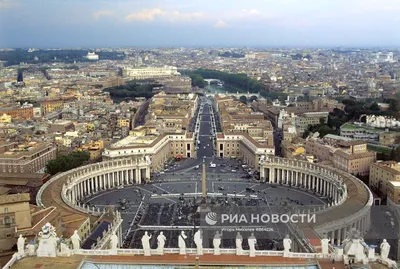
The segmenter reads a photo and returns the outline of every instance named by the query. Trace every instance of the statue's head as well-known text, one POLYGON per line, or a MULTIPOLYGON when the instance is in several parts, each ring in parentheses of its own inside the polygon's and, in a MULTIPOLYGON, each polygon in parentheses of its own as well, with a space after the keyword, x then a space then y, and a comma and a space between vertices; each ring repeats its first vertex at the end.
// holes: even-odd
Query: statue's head
POLYGON ((20 233, 19 238, 22 238, 22 234, 21 235, 20 233))
POLYGON ((285 238, 288 239, 290 238, 289 234, 286 234, 285 238))
POLYGON ((385 239, 383 239, 383 243, 387 243, 387 240, 385 239))
POLYGON ((148 235, 148 233, 149 232, 145 231, 145 235, 148 235))
POLYGON ((42 231, 43 235, 48 235, 50 233, 50 229, 51 225, 50 223, 46 223, 42 228, 42 231))
POLYGON ((78 234, 78 231, 76 230, 75 229, 74 234, 78 234))
POLYGON ((162 232, 161 230, 160 235, 163 235, 163 231, 162 232))

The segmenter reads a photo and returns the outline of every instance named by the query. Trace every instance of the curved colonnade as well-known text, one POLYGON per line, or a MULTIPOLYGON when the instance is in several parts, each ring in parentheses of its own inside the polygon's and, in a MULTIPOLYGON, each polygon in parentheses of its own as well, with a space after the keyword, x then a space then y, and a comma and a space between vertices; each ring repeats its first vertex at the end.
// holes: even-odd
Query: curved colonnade
POLYGON ((363 235, 367 232, 370 226, 370 212, 373 201, 373 197, 371 192, 367 186, 360 180, 354 176, 345 172, 329 166, 320 165, 302 161, 269 156, 260 165, 260 179, 271 184, 279 184, 293 187, 302 190, 314 193, 331 201, 326 209, 316 212, 316 223, 300 223, 297 228, 300 230, 307 228, 312 228, 321 238, 325 235, 332 240, 332 243, 339 245, 346 238, 346 234, 354 227, 363 235))
MULTIPOLYGON (((355 228, 360 231, 362 235, 370 228, 370 207, 373 201, 372 194, 366 185, 354 176, 334 168, 291 159, 268 156, 260 165, 260 175, 261 179, 271 184, 280 184, 298 188, 305 191, 311 191, 331 201, 328 206, 324 206, 322 210, 314 211, 316 215, 316 223, 301 223, 294 228, 301 232, 310 227, 320 238, 326 235, 334 244, 338 244, 346 238, 346 234, 350 229, 355 228)), ((102 214, 98 209, 88 207, 79 203, 83 199, 109 189, 114 189, 126 185, 131 185, 140 183, 150 175, 150 165, 143 159, 121 159, 92 164, 74 169, 55 176, 43 185, 39 191, 36 199, 39 206, 45 207, 41 199, 44 191, 50 184, 56 181, 62 182, 62 189, 60 195, 65 204, 78 211, 98 216, 102 214)))
POLYGON ((150 165, 143 159, 119 159, 115 160, 92 164, 73 169, 55 176, 43 185, 39 191, 36 200, 38 206, 45 207, 42 201, 42 194, 49 185, 56 181, 61 181, 63 185, 60 195, 64 203, 78 211, 95 215, 100 215, 103 213, 98 209, 88 207, 81 203, 82 200, 103 191, 118 188, 127 185, 139 184, 145 181, 145 179, 150 178, 150 165))

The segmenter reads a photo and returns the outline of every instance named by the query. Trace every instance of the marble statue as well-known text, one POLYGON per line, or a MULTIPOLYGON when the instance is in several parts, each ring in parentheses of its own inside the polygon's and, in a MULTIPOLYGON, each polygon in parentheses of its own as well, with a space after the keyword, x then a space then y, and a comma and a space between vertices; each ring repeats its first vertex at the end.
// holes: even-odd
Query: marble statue
POLYGON ((146 155, 145 158, 146 163, 150 165, 152 164, 152 160, 151 160, 150 156, 146 155))
POLYGON ((39 257, 56 257, 57 255, 57 237, 55 229, 50 223, 46 223, 42 228, 42 230, 38 234, 39 246, 38 244, 37 255, 39 257))
POLYGON ((251 233, 250 237, 248 238, 248 242, 250 254, 250 257, 255 257, 255 250, 256 252, 255 246, 257 242, 256 237, 255 239, 254 233, 251 233))
POLYGON ((149 242, 152 237, 152 235, 148 235, 148 233, 146 230, 145 233, 142 238, 141 240, 143 249, 144 251, 144 256, 151 256, 150 249, 150 242, 149 242))
POLYGON ((291 248, 292 241, 289 236, 290 235, 286 235, 286 236, 283 240, 283 245, 284 249, 283 254, 284 257, 289 257, 290 253, 289 255, 291 248))
POLYGON ((220 250, 221 238, 221 234, 217 231, 215 235, 214 234, 213 243, 214 251, 214 255, 220 255, 220 250))
POLYGON ((118 237, 115 232, 112 232, 112 234, 110 240, 110 249, 114 251, 116 251, 118 247, 118 241, 119 241, 118 237))
POLYGON ((73 235, 72 235, 70 239, 72 243, 73 250, 75 251, 80 249, 80 246, 81 240, 77 230, 75 230, 73 235))
POLYGON ((390 246, 386 239, 383 239, 383 240, 380 246, 380 255, 382 260, 387 260, 389 255, 390 247, 390 246))
POLYGON ((63 242, 61 242, 60 245, 60 251, 59 255, 62 256, 69 256, 71 255, 71 251, 69 247, 63 242))
POLYGON ((161 231, 157 238, 157 242, 158 244, 157 249, 160 255, 163 255, 164 253, 164 249, 166 238, 162 231, 161 231))
POLYGON ((18 239, 17 242, 18 255, 23 256, 25 255, 25 242, 26 238, 23 237, 22 234, 20 234, 18 239))
POLYGON ((325 236, 322 240, 321 238, 321 243, 322 253, 324 256, 329 254, 329 242, 330 240, 325 236))
POLYGON ((203 253, 203 243, 202 232, 199 228, 199 231, 198 229, 196 233, 195 231, 194 237, 194 241, 197 248, 197 255, 202 255, 203 253))
POLYGON ((242 255, 243 251, 243 250, 242 246, 243 238, 239 232, 238 232, 236 236, 236 241, 235 239, 236 245, 236 255, 242 255))
POLYGON ((180 255, 181 254, 185 255, 186 253, 186 244, 185 239, 188 237, 186 236, 184 231, 181 231, 181 235, 180 233, 178 240, 178 246, 180 251, 180 255))
POLYGON ((366 118, 366 125, 369 126, 381 128, 392 127, 400 127, 400 121, 392 117, 380 116, 371 115, 367 115, 366 118))
POLYGON ((36 249, 36 245, 34 241, 31 240, 27 246, 28 256, 34 256, 35 254, 36 249))

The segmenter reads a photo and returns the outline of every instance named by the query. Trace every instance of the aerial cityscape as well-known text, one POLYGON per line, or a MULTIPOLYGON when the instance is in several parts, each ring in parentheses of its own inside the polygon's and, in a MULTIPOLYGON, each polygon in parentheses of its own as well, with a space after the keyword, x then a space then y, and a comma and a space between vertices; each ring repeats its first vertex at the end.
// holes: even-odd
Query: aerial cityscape
POLYGON ((253 0, 247 2, 171 1, 88 0, 54 1, 0 0, 0 265, 5 269, 45 268, 84 269, 216 268, 315 269, 397 268, 400 255, 400 35, 394 27, 399 23, 400 4, 393 0, 338 1, 326 4, 311 0, 277 2, 253 0))

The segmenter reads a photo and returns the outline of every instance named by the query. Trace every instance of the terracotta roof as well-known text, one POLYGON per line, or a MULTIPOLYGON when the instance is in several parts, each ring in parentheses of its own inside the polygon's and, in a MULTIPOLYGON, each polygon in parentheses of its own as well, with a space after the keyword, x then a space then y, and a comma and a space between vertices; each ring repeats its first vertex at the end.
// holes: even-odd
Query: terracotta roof
POLYGON ((369 151, 365 152, 357 153, 347 153, 341 150, 336 150, 334 153, 334 155, 337 155, 348 160, 352 160, 356 159, 365 158, 376 156, 376 152, 369 151))
POLYGON ((380 162, 372 163, 371 166, 376 166, 383 170, 384 170, 392 174, 396 175, 400 175, 400 166, 398 166, 397 162, 393 161, 386 161, 384 162, 380 162), (397 169, 391 167, 388 165, 396 165, 397 169))

